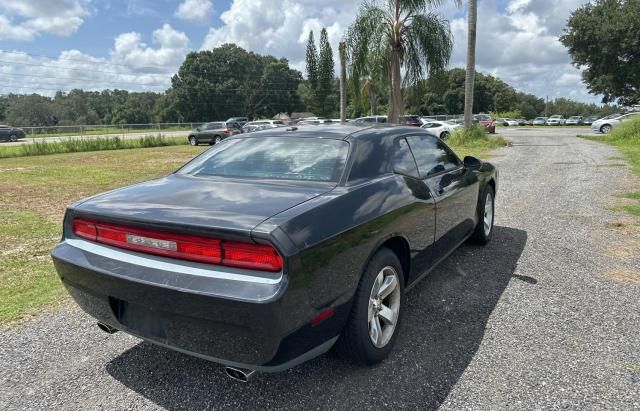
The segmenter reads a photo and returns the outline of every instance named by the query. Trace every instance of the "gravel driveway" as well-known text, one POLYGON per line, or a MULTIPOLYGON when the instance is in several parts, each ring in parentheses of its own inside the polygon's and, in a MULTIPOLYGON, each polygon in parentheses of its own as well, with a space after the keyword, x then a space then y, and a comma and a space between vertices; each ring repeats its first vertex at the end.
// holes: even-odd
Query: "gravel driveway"
POLYGON ((608 210, 619 200, 613 195, 636 183, 614 149, 604 145, 575 138, 575 131, 564 129, 511 129, 503 131, 514 145, 497 151, 492 161, 500 167, 501 179, 497 199, 497 224, 492 243, 486 247, 464 246, 408 295, 404 325, 392 357, 374 369, 349 365, 330 353, 282 374, 260 375, 248 384, 238 384, 225 377, 220 366, 141 342, 121 333, 110 336, 100 332, 90 318, 74 308, 40 317, 22 327, 0 333, 0 409, 178 409, 233 408, 358 409, 403 407, 413 409, 501 409, 505 408, 640 409, 640 228, 627 217, 608 210))

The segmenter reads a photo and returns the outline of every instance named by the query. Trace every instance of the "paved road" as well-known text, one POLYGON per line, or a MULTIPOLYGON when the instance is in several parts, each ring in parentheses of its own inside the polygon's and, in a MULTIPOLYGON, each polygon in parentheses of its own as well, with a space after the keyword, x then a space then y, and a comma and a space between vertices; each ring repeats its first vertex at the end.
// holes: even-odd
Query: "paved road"
POLYGON ((186 137, 190 131, 182 131, 160 132, 156 130, 147 130, 149 131, 137 133, 90 135, 86 135, 82 136, 78 135, 72 136, 46 137, 30 138, 28 137, 13 143, 9 142, 1 142, 0 147, 11 146, 26 144, 31 144, 35 141, 60 142, 60 141, 76 139, 91 139, 110 138, 117 137, 127 139, 139 139, 151 135, 156 135, 160 134, 166 137, 186 137))
POLYGON ((331 353, 278 375, 261 375, 245 386, 227 379, 217 365, 141 342, 121 333, 109 336, 97 330, 90 318, 73 308, 41 317, 23 327, 0 334, 0 409, 261 409, 284 408, 307 409, 374 409, 398 407, 413 409, 640 409, 640 285, 639 228, 625 217, 607 210, 618 200, 612 195, 635 183, 626 167, 621 167, 614 148, 572 137, 567 130, 519 130, 506 131, 514 146, 498 150, 493 160, 501 169, 494 240, 488 247, 464 246, 409 294, 404 326, 392 357, 373 369, 348 365, 331 353))

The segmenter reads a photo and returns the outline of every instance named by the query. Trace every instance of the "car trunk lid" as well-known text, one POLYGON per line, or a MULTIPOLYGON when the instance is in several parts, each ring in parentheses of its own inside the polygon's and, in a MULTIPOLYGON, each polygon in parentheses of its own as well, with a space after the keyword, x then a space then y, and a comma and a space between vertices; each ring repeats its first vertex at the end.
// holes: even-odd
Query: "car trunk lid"
POLYGON ((220 234, 231 233, 235 236, 248 237, 252 229, 270 217, 331 190, 336 184, 287 181, 287 182, 246 180, 217 177, 196 177, 173 174, 166 177, 98 195, 74 206, 72 211, 74 215, 92 216, 101 220, 126 223, 157 229, 174 230, 178 229, 215 235, 220 234))

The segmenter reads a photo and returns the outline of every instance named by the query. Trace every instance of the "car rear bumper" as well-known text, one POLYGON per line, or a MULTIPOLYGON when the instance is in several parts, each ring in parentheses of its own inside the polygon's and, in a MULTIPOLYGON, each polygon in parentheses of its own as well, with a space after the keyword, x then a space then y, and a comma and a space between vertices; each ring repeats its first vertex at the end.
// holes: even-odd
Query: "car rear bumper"
POLYGON ((202 268, 205 264, 178 265, 170 259, 151 257, 137 253, 126 253, 131 259, 121 258, 120 250, 80 240, 64 240, 52 252, 53 261, 63 284, 81 308, 100 322, 153 343, 230 366, 241 367, 266 372, 277 372, 294 366, 328 350, 335 342, 348 313, 348 307, 337 307, 333 317, 315 326, 310 322, 319 312, 309 305, 305 289, 288 287, 287 276, 254 278, 235 271, 222 273, 202 268))

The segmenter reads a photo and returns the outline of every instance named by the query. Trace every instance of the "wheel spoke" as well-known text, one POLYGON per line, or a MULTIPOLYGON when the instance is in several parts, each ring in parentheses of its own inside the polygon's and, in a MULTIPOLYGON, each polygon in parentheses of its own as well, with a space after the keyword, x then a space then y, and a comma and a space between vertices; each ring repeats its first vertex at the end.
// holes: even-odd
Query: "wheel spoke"
POLYGON ((382 329, 378 316, 374 317, 370 323, 370 335, 372 340, 376 345, 380 345, 382 341, 382 329))
POLYGON ((378 315, 382 320, 385 323, 389 325, 395 325, 396 319, 396 314, 393 310, 388 307, 382 304, 382 308, 378 315))
POLYGON ((379 294, 381 286, 382 286, 384 278, 384 275, 382 271, 381 271, 377 276, 374 282, 372 292, 372 296, 376 296, 379 294))
POLYGON ((394 291, 397 286, 397 280, 396 276, 392 274, 393 275, 386 276, 379 290, 379 292, 380 298, 384 300, 384 299, 394 291))

